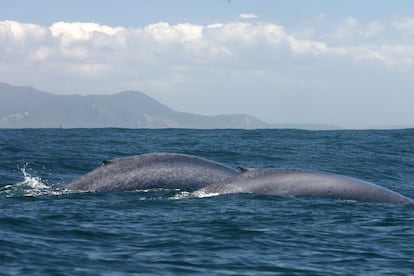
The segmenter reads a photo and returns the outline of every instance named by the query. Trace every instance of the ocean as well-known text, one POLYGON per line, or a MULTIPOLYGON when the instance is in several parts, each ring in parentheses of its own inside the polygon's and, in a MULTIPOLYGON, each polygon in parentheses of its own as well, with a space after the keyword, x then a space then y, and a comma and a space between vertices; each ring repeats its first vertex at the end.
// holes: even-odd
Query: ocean
POLYGON ((234 167, 293 167, 325 171, 359 178, 393 190, 414 199, 414 129, 394 130, 345 130, 323 131, 287 130, 254 130, 122 129, 109 128, 101 129, 0 129, 0 275, 175 275, 190 274, 243 275, 414 275, 414 205, 363 203, 325 199, 284 197, 250 194, 231 194, 200 198, 184 197, 186 191, 164 189, 131 192, 101 193, 66 191, 63 185, 97 167, 105 160, 152 152, 169 152, 190 154, 210 159, 234 167))

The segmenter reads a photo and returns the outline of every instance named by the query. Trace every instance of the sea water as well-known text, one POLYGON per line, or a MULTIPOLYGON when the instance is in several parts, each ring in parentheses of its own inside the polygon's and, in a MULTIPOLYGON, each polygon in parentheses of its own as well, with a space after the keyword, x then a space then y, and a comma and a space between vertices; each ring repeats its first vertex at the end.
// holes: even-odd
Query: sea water
POLYGON ((2 129, 0 133, 0 274, 55 275, 204 274, 235 275, 292 274, 300 275, 369 274, 408 275, 414 273, 414 205, 362 203, 326 199, 283 197, 249 194, 233 194, 199 198, 186 197, 187 191, 164 189, 113 193, 99 193, 68 191, 62 185, 97 167, 105 160, 150 152, 170 152, 190 154, 214 160, 232 167, 294 167, 332 172, 365 180, 414 198, 414 129, 397 130, 321 131, 287 130, 204 130, 170 129, 156 130, 134 129, 32 129, 14 130, 2 129))

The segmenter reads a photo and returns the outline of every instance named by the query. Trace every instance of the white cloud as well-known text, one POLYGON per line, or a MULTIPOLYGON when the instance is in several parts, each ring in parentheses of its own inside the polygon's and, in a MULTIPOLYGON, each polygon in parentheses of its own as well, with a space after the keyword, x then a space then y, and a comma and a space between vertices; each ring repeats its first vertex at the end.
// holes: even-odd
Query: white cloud
POLYGON ((397 30, 404 31, 414 32, 414 17, 401 17, 403 18, 398 18, 393 24, 393 25, 397 30))
POLYGON ((86 23, 76 22, 72 23, 62 22, 57 22, 50 26, 49 29, 54 37, 58 37, 60 36, 69 41, 78 40, 86 40, 90 39, 96 33, 100 33, 105 35, 112 36, 119 32, 124 31, 124 28, 120 27, 116 27, 114 28, 109 26, 101 25, 94 23, 86 23))
POLYGON ((357 29, 359 24, 357 19, 356 19, 352 17, 348 17, 342 22, 339 25, 334 32, 330 35, 333 40, 336 41, 342 42, 342 43, 350 40, 354 37, 358 30, 357 29))
POLYGON ((288 40, 289 45, 293 53, 296 57, 300 55, 308 55, 319 56, 325 54, 328 50, 328 46, 324 43, 319 41, 305 40, 297 39, 294 37, 289 37, 288 40))
MULTIPOLYGON (((361 76, 368 81, 364 84, 376 83, 375 78, 370 76, 371 72, 377 72, 373 76, 402 73, 404 77, 414 69, 414 49, 412 35, 414 28, 413 18, 400 18, 393 21, 380 21, 362 22, 351 16, 336 24, 328 24, 326 15, 323 20, 324 28, 309 25, 303 30, 290 31, 289 27, 273 23, 250 21, 219 23, 204 25, 187 23, 174 25, 162 22, 136 28, 114 27, 93 23, 71 22, 59 22, 46 26, 9 21, 0 21, 0 81, 28 84, 47 90, 64 93, 111 93, 125 89, 137 89, 163 97, 162 93, 179 93, 194 94, 193 98, 214 101, 208 91, 226 90, 229 96, 235 93, 229 91, 255 91, 262 96, 275 90, 298 91, 309 94, 311 89, 321 89, 328 83, 345 86, 342 80, 344 74, 351 82, 359 83, 361 76)), ((170 102, 178 108, 207 113, 204 104, 186 104, 169 97, 170 102)), ((217 110, 210 113, 219 113, 220 104, 216 103, 217 110)), ((246 13, 242 18, 254 18, 246 13)), ((294 102, 293 93, 288 98, 294 102)), ((250 97, 246 94, 246 106, 250 97)), ((274 92, 281 99, 283 95, 274 92)), ((407 84, 413 87, 412 81, 407 84)))
MULTIPOLYGON (((382 62, 384 66, 393 65, 412 65, 413 56, 411 44, 398 44, 393 40, 387 41, 383 31, 385 26, 378 21, 370 22, 364 25, 350 16, 332 32, 324 34, 310 35, 305 39, 296 37, 294 33, 290 33, 281 25, 270 23, 258 23, 234 22, 214 24, 205 26, 187 23, 174 25, 162 22, 139 28, 112 27, 93 23, 76 23, 59 22, 47 27, 10 21, 0 22, 0 50, 3 60, 17 60, 37 67, 49 64, 62 67, 60 71, 65 75, 65 67, 76 64, 79 68, 83 63, 88 72, 101 72, 90 68, 103 67, 111 71, 135 70, 139 72, 153 70, 156 79, 163 79, 163 73, 176 70, 177 66, 193 67, 214 66, 263 68, 282 63, 293 67, 300 59, 313 58, 334 60, 335 58, 342 59, 345 55, 350 61, 354 60, 359 62, 373 60, 382 62), (381 44, 368 39, 382 35, 381 44)), ((393 24, 401 31, 410 30, 410 20, 405 18, 393 24)))
POLYGON ((202 31, 203 27, 198 25, 188 24, 190 23, 183 24, 171 25, 164 22, 155 24, 149 25, 144 28, 146 34, 151 37, 155 40, 160 43, 177 43, 194 42, 198 40, 202 37, 202 31))
POLYGON ((34 49, 32 53, 30 55, 30 60, 34 62, 38 62, 46 60, 49 55, 49 49, 48 51, 47 47, 41 46, 40 45, 38 49, 34 49))
POLYGON ((259 16, 253 13, 245 13, 238 15, 241 17, 239 18, 246 19, 255 19, 259 18, 259 16))
POLYGON ((44 27, 33 24, 29 24, 21 23, 13 21, 4 21, 0 23, 0 53, 3 59, 11 59, 18 58, 23 55, 24 56, 28 54, 40 46, 44 41, 48 41, 48 31, 44 27))

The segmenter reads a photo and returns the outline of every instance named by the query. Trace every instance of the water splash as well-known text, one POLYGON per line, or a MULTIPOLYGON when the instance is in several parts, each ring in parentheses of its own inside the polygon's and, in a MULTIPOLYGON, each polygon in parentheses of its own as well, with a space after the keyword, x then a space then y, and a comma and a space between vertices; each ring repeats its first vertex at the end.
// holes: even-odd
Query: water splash
POLYGON ((208 193, 203 190, 199 190, 194 192, 193 191, 192 196, 200 198, 213 197, 218 196, 221 194, 219 193, 208 193))
POLYGON ((25 186, 31 189, 36 190, 49 189, 50 187, 43 183, 41 178, 33 176, 26 171, 26 168, 28 164, 27 163, 19 170, 23 173, 24 179, 24 181, 16 184, 18 185, 25 186))
POLYGON ((6 185, 0 188, 0 196, 11 197, 36 197, 44 195, 60 195, 66 193, 65 190, 47 185, 41 177, 31 175, 28 168, 29 164, 25 163, 22 168, 19 168, 23 175, 23 181, 13 184, 6 185))
POLYGON ((187 191, 184 191, 178 190, 174 195, 169 197, 171 199, 177 200, 182 199, 191 198, 191 193, 187 191))

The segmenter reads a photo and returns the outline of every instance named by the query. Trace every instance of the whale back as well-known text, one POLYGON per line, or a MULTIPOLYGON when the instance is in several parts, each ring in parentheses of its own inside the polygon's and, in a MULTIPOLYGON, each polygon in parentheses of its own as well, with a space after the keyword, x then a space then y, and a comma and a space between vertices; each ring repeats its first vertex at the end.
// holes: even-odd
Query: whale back
POLYGON ((301 169, 244 169, 240 174, 207 186, 195 192, 196 196, 212 194, 243 193, 253 193, 283 196, 317 197, 364 202, 401 203, 414 203, 411 199, 390 190, 368 182, 353 178, 335 174, 301 169))
POLYGON ((151 153, 116 159, 106 161, 99 167, 66 185, 67 189, 75 190, 98 191, 102 192, 109 191, 123 191, 140 190, 157 188, 195 190, 214 182, 220 181, 236 174, 236 170, 216 162, 206 159, 184 154, 164 153, 151 153))

